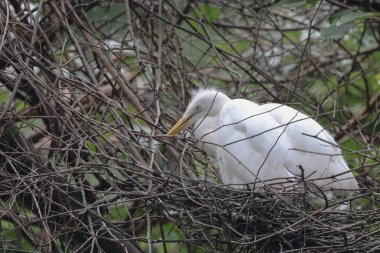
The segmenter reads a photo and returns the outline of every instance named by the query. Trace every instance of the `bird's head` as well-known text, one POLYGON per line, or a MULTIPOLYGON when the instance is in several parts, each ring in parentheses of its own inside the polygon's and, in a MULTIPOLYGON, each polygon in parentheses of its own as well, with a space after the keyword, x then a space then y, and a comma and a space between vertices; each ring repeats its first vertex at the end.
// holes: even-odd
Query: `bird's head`
POLYGON ((202 118, 210 116, 213 117, 219 114, 223 106, 226 102, 230 100, 226 95, 219 91, 215 90, 198 90, 193 97, 189 105, 183 115, 181 119, 168 131, 167 136, 172 136, 176 134, 182 130, 187 128, 195 123, 202 118))

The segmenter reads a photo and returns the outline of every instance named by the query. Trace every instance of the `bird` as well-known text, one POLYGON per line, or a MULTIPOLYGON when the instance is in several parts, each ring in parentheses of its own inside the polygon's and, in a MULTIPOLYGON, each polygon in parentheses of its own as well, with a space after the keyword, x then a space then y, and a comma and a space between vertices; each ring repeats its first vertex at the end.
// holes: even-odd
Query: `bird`
POLYGON ((279 182, 288 182, 295 178, 301 179, 310 183, 317 191, 322 191, 324 195, 322 199, 330 200, 336 197, 345 197, 349 196, 358 189, 358 184, 342 155, 341 149, 329 132, 320 125, 317 121, 301 112, 286 105, 274 103, 260 104, 244 99, 231 99, 218 89, 199 89, 193 96, 181 119, 167 132, 167 136, 173 136, 194 124, 194 137, 199 140, 200 146, 208 155, 217 159, 223 184, 236 188, 242 188, 246 186, 275 185, 279 182))

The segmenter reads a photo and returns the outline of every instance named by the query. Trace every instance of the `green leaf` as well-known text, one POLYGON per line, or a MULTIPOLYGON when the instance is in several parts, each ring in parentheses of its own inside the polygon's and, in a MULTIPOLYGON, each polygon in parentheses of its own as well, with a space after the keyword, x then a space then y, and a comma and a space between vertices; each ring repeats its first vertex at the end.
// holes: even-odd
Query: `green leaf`
POLYGON ((97 152, 97 149, 96 145, 89 141, 85 141, 86 145, 89 150, 93 152, 97 152))
POLYGON ((300 40, 302 33, 303 32, 295 30, 293 31, 287 31, 285 32, 288 38, 289 36, 289 38, 294 40, 296 41, 300 41, 300 40))
POLYGON ((365 19, 372 18, 380 15, 375 13, 357 11, 349 10, 341 10, 337 12, 336 12, 329 16, 329 19, 330 23, 341 24, 352 22, 356 22, 361 21, 365 19))
POLYGON ((283 5, 290 4, 303 3, 304 5, 305 1, 306 0, 278 0, 280 1, 275 1, 274 5, 283 5))
POLYGON ((310 6, 314 6, 320 1, 318 0, 306 0, 306 4, 310 6))
POLYGON ((14 240, 16 237, 16 232, 14 224, 8 221, 4 220, 0 220, 1 235, 4 240, 14 240))
POLYGON ((90 173, 86 173, 86 180, 92 187, 96 187, 100 185, 100 182, 96 176, 90 173))
POLYGON ((376 16, 376 14, 372 13, 356 11, 351 11, 346 13, 339 19, 338 23, 341 24, 352 22, 356 22, 376 16))
POLYGON ((9 98, 11 93, 10 92, 10 91, 4 88, 3 90, 3 88, 1 89, 0 90, 0 105, 3 104, 7 103, 7 102, 9 98))
POLYGON ((320 39, 323 40, 334 39, 338 39, 344 36, 355 24, 350 22, 351 23, 345 23, 337 26, 333 25, 329 27, 323 28, 322 27, 321 32, 320 39))
POLYGON ((328 17, 328 19, 331 24, 334 23, 336 24, 337 21, 340 20, 341 17, 349 13, 351 13, 351 10, 340 10, 336 12, 335 12, 328 17))
POLYGON ((195 9, 195 11, 198 17, 207 19, 207 20, 211 22, 216 20, 219 19, 221 12, 221 7, 210 4, 198 4, 199 8, 197 9, 195 9))
POLYGON ((116 207, 109 210, 108 219, 111 221, 122 221, 126 219, 128 215, 128 212, 126 207, 120 206, 118 207, 116 207))

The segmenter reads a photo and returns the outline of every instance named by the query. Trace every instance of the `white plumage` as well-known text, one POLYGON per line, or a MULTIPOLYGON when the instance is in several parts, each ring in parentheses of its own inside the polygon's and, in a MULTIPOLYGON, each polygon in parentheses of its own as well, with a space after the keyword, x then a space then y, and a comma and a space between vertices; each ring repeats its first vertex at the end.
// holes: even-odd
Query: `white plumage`
POLYGON ((264 182, 272 183, 266 180, 285 181, 284 178, 297 178, 303 177, 325 193, 329 200, 336 195, 347 196, 359 187, 342 156, 340 148, 330 134, 319 124, 315 120, 288 106, 272 103, 260 105, 244 99, 230 99, 220 91, 212 90, 201 90, 196 93, 182 117, 168 132, 169 137, 194 124, 195 125, 194 136, 201 141, 201 148, 213 157, 217 158, 223 183, 236 187, 243 187, 248 184, 264 182))

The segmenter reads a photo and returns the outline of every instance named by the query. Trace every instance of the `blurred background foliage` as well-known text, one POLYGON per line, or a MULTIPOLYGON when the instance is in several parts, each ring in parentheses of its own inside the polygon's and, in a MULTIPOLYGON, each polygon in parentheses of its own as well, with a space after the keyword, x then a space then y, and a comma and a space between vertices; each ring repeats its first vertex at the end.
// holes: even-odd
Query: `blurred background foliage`
POLYGON ((375 250, 379 239, 380 135, 380 18, 375 0, 371 4, 352 1, 281 0, 277 1, 174 1, 170 0, 132 1, 105 1, 67 0, 21 1, 5 0, 0 3, 0 127, 0 209, 1 251, 6 252, 225 252, 277 252, 281 250, 313 252, 323 249, 375 250), (332 227, 331 220, 346 224, 339 233, 345 233, 346 242, 332 228, 327 239, 306 229, 307 225, 297 227, 288 235, 287 223, 277 224, 274 217, 266 217, 270 226, 259 225, 252 215, 265 215, 264 209, 278 216, 272 202, 257 202, 257 214, 253 204, 243 211, 239 201, 251 201, 251 192, 226 190, 221 186, 215 162, 197 149, 191 134, 171 139, 164 136, 167 130, 181 115, 195 90, 203 87, 214 87, 224 91, 232 98, 244 98, 263 103, 272 101, 287 104, 312 116, 334 135, 360 184, 362 211, 354 211, 342 220, 340 215, 320 220, 307 210, 293 208, 291 221, 298 225, 298 217, 314 217, 309 225, 317 231, 323 231, 323 226, 332 227), (254 220, 255 226, 236 227, 236 212, 254 220))

